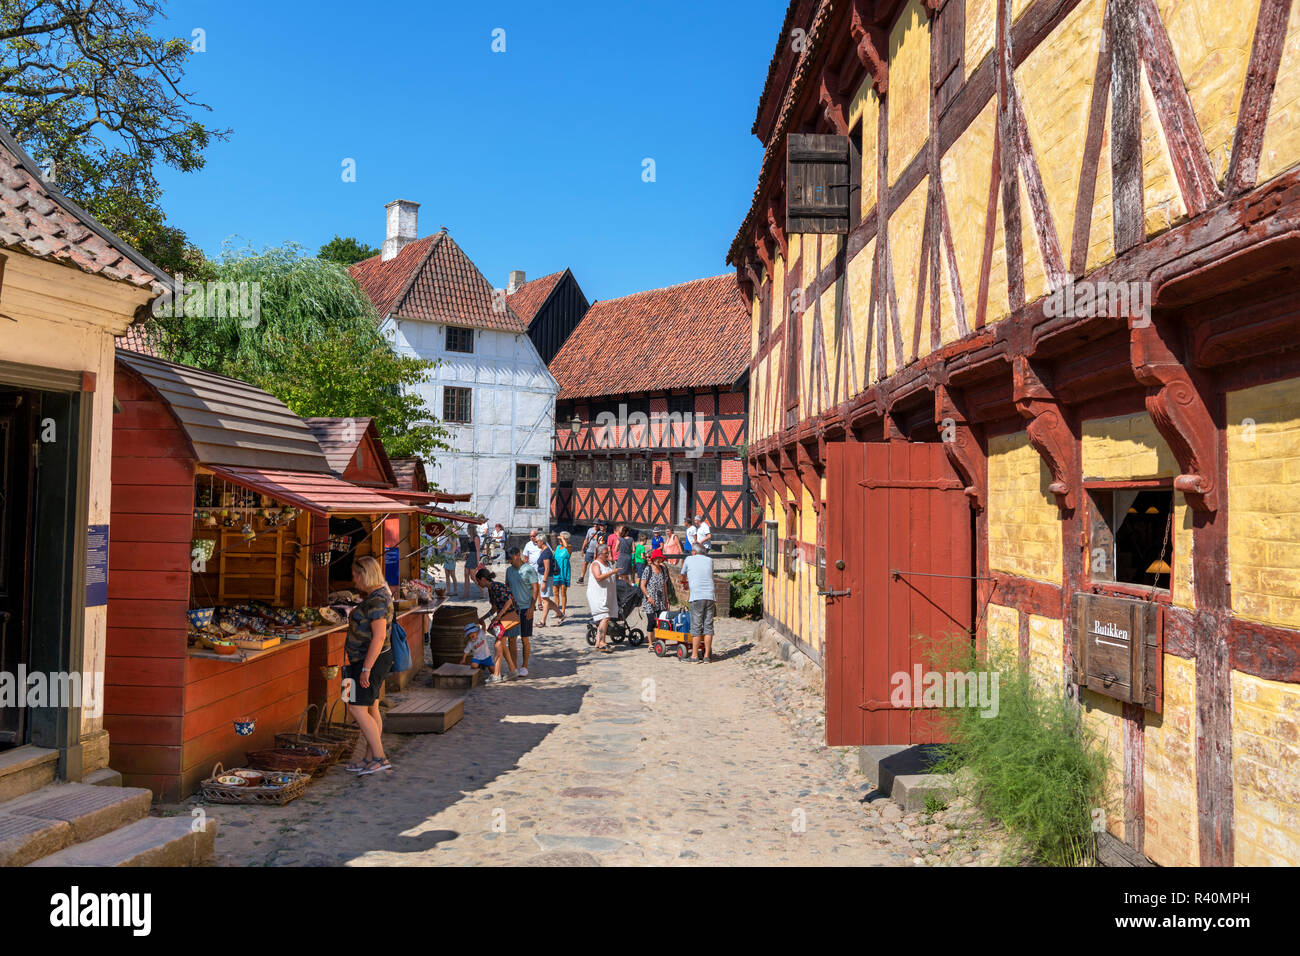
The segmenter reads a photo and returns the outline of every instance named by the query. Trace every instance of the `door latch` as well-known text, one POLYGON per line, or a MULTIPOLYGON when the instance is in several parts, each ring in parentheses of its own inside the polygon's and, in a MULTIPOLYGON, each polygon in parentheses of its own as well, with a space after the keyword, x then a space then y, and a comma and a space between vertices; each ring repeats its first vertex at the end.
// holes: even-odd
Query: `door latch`
POLYGON ((842 590, 818 590, 818 596, 830 597, 831 598, 851 595, 851 589, 846 589, 842 590))

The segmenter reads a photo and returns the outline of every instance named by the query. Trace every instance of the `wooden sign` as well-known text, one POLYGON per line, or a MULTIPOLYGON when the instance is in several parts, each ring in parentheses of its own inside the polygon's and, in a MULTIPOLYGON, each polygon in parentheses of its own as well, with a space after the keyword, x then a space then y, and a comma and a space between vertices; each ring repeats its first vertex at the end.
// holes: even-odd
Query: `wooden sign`
POLYGON ((1074 595, 1074 682, 1095 692, 1119 700, 1140 705, 1159 714, 1162 706, 1160 606, 1153 602, 1085 593, 1074 595))

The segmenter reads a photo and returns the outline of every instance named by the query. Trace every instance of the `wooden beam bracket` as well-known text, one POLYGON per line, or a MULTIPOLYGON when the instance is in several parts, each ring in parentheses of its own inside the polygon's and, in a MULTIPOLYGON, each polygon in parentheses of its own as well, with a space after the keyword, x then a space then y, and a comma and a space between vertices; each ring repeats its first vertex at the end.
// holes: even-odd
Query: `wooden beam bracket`
POLYGON ((976 512, 985 510, 982 490, 986 486, 987 456, 966 415, 963 403, 958 400, 946 384, 936 383, 934 387, 935 409, 935 419, 946 455, 965 484, 964 490, 976 512))
POLYGON ((1218 431, 1206 397, 1210 393, 1193 377, 1196 373, 1179 359, 1167 340, 1175 334, 1166 323, 1136 316, 1131 322, 1130 335, 1131 359, 1135 377, 1147 388, 1146 408, 1158 431, 1168 444, 1180 468, 1173 487, 1185 495, 1190 508, 1200 512, 1215 512, 1218 507, 1217 476, 1219 472, 1218 431))
POLYGON ((856 44, 857 56, 872 78, 873 87, 878 95, 882 97, 887 94, 889 69, 887 56, 888 44, 884 30, 874 22, 869 11, 871 6, 868 0, 856 0, 853 6, 850 33, 856 44))
POLYGON ((1026 431, 1031 444, 1046 463, 1053 478, 1047 489, 1056 497, 1058 508, 1063 512, 1072 512, 1078 506, 1077 444, 1065 410, 1026 355, 1020 354, 1013 358, 1013 395, 1016 409, 1027 422, 1026 431))

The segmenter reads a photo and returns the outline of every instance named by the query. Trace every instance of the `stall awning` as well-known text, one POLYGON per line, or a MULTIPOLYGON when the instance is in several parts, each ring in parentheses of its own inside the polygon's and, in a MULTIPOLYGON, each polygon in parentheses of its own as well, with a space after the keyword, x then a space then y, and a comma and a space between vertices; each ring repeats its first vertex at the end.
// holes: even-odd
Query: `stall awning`
POLYGON ((355 485, 326 474, 310 473, 230 466, 209 466, 213 474, 246 488, 275 498, 321 516, 359 514, 391 514, 421 512, 421 507, 389 498, 372 489, 355 485))
POLYGON ((385 494, 398 499, 416 502, 447 503, 459 503, 468 502, 472 497, 471 493, 457 494, 452 494, 441 492, 424 492, 400 489, 385 489, 385 494))
MULTIPOLYGON (((420 508, 422 514, 445 521, 458 522, 475 525, 480 525, 486 522, 486 518, 481 516, 473 516, 450 512, 428 506, 420 508)), ((393 493, 386 490, 386 494, 393 493)))

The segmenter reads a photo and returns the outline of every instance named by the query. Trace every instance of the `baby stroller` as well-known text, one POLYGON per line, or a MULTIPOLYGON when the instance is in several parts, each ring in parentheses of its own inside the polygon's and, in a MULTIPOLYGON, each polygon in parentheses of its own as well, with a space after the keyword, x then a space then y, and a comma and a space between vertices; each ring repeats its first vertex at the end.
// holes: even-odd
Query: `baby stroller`
MULTIPOLYGON (((607 636, 613 643, 620 644, 626 641, 631 647, 639 647, 646 639, 646 634, 641 628, 631 627, 627 617, 641 605, 644 599, 644 592, 638 587, 621 580, 617 582, 617 616, 612 616, 607 629, 607 636)), ((594 646, 596 642, 597 627, 596 623, 588 623, 586 635, 588 644, 594 646)))

